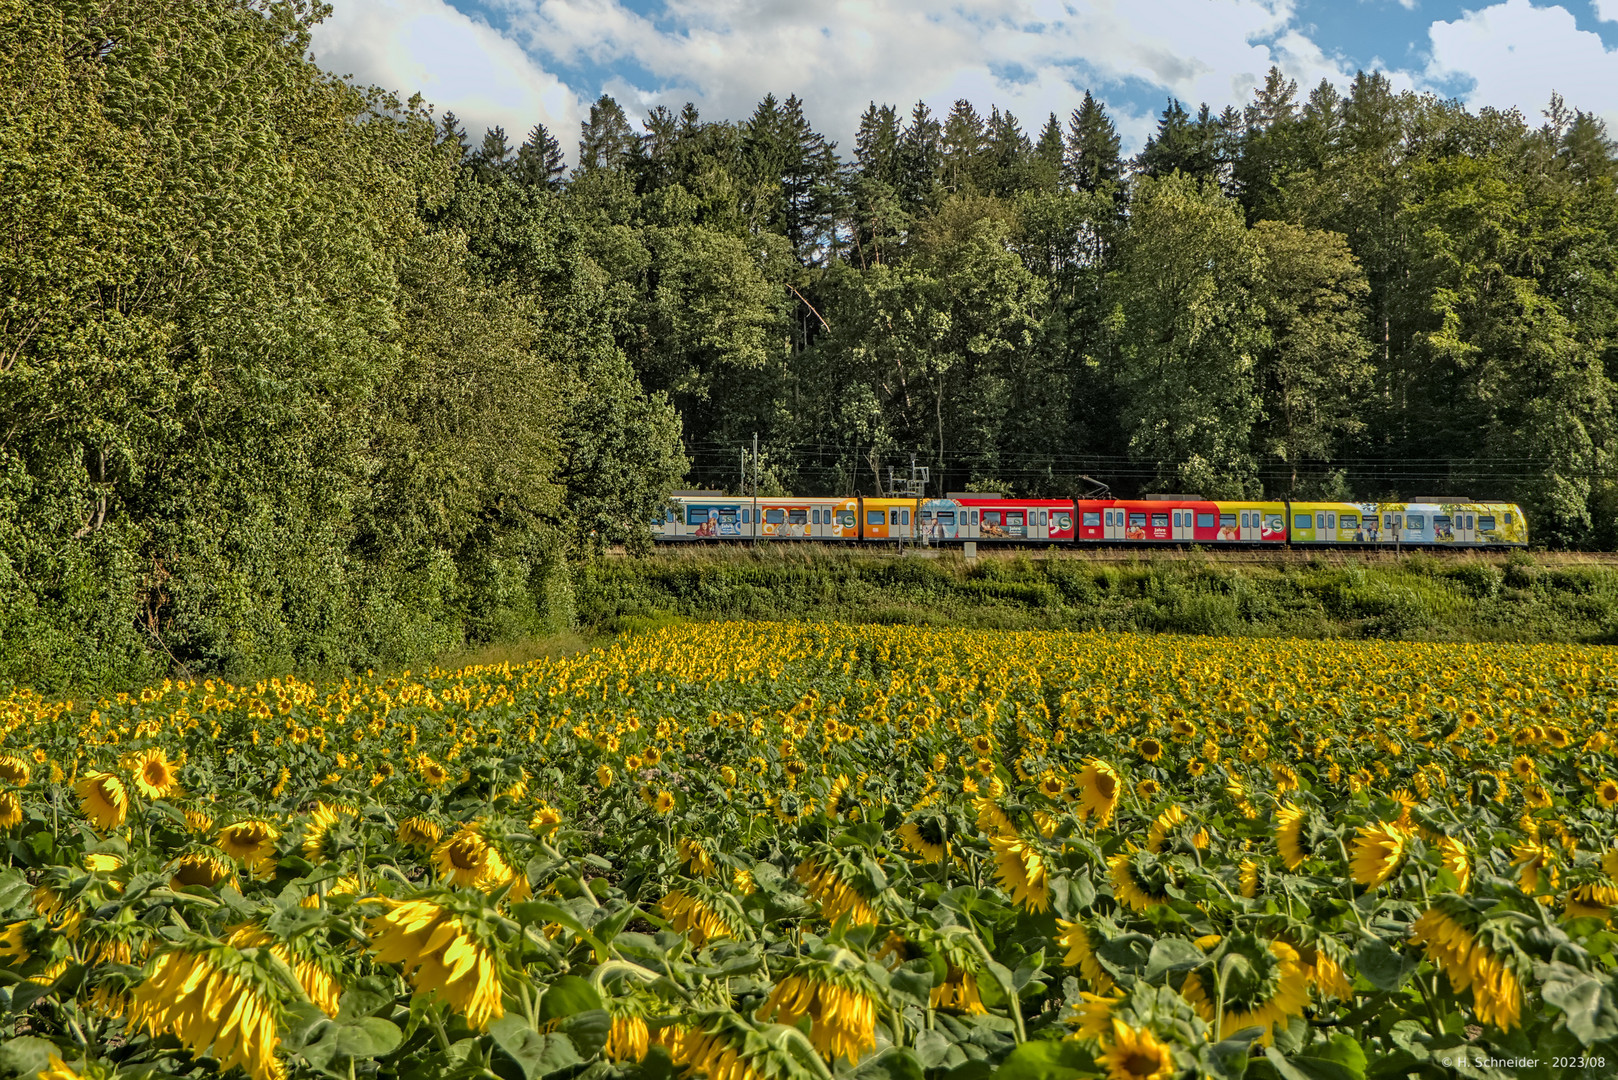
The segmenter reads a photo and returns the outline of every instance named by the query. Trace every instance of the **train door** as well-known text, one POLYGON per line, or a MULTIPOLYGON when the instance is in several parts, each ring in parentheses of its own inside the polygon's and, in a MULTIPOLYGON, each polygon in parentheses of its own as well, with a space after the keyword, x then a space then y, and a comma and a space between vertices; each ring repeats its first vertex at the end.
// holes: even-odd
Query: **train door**
POLYGON ((1028 528, 1030 539, 1048 539, 1049 534, 1048 517, 1049 511, 1044 508, 1030 508, 1028 512, 1029 516, 1029 523, 1028 528))
POLYGON ((1473 510, 1457 510, 1453 514, 1453 528, 1455 543, 1473 544, 1478 543, 1476 529, 1476 515, 1473 510))
POLYGON ((1242 509, 1239 511, 1240 517, 1240 538, 1244 541, 1258 541, 1262 539, 1262 527, 1261 512, 1255 509, 1242 509))
POLYGON ((1403 513, 1383 512, 1382 519, 1381 540, 1386 543, 1396 543, 1400 541, 1403 522, 1403 513))
POLYGON ((1176 509, 1171 511, 1172 533, 1173 540, 1195 540, 1193 511, 1189 509, 1176 509))
POLYGON ((1105 509, 1103 513, 1104 525, 1104 538, 1108 540, 1124 540, 1125 510, 1120 507, 1105 509))

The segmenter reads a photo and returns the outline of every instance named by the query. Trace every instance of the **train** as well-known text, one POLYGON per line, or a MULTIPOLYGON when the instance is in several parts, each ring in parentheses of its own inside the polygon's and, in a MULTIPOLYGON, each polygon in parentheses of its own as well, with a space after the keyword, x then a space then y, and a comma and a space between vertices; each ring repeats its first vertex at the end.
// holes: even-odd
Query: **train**
POLYGON ((1517 504, 1446 497, 1393 502, 1211 500, 1193 495, 1149 495, 1134 499, 1088 499, 1013 498, 994 492, 952 492, 941 498, 742 496, 706 491, 683 491, 671 496, 651 525, 654 540, 667 543, 749 541, 948 545, 958 544, 1251 547, 1314 546, 1351 547, 1518 548, 1528 544, 1528 520, 1517 504))

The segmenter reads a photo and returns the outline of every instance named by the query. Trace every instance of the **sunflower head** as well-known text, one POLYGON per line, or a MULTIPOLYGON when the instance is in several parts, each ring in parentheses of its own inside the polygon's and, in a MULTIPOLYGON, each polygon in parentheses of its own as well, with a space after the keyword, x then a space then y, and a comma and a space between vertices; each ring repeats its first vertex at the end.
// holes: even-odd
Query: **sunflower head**
POLYGON ((269 822, 261 819, 249 819, 227 825, 221 828, 217 838, 217 847, 231 857, 250 865, 258 864, 274 855, 276 842, 280 835, 279 830, 269 822))
POLYGON ((0 781, 20 787, 28 784, 31 774, 31 768, 25 759, 16 754, 0 754, 0 781))
POLYGON ((205 849, 198 849, 185 854, 175 861, 171 868, 171 887, 177 890, 193 886, 198 886, 209 889, 235 877, 238 870, 231 860, 221 852, 205 849))
POLYGON ((114 773, 93 771, 86 774, 75 786, 75 791, 79 795, 83 812, 100 831, 107 831, 122 825, 126 818, 129 804, 127 791, 122 781, 114 773))
POLYGON ((1403 861, 1410 837, 1398 824, 1384 821, 1362 827, 1356 835, 1351 856, 1351 873, 1354 881, 1368 889, 1377 887, 1392 877, 1403 861))
POLYGON ((1178 1071, 1169 1047, 1158 1041, 1150 1029, 1133 1027, 1118 1018, 1111 1018, 1110 1023, 1111 1030, 1103 1039, 1104 1049, 1097 1059, 1097 1065, 1105 1065, 1109 1080, 1168 1080, 1178 1071))
POLYGON ((1264 1029, 1261 1041, 1268 1045, 1276 1031, 1286 1028, 1291 1017, 1302 1015, 1309 1002, 1309 978, 1297 949, 1288 943, 1244 932, 1224 936, 1211 947, 1205 962, 1187 976, 1180 993, 1207 1022, 1215 1026, 1217 1039, 1252 1026, 1264 1029), (1213 990, 1222 974, 1224 981, 1223 1014, 1217 1016, 1213 990))
POLYGON ((165 798, 178 789, 175 766, 168 759, 164 750, 160 748, 149 748, 130 763, 136 788, 145 797, 151 799, 165 798))

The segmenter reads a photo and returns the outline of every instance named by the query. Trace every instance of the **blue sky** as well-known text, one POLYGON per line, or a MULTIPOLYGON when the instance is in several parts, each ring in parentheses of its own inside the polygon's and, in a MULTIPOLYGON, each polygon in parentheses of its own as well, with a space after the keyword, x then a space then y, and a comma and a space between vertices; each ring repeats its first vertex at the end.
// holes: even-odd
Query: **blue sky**
POLYGON ((501 124, 518 140, 534 121, 546 123, 572 154, 588 103, 607 91, 636 116, 656 105, 694 101, 708 118, 743 119, 765 92, 803 97, 810 120, 846 148, 866 102, 909 104, 918 99, 943 112, 957 97, 1009 109, 1033 129, 1052 111, 1065 118, 1087 88, 1109 104, 1129 150, 1139 148, 1168 96, 1218 109, 1243 103, 1273 63, 1308 89, 1324 78, 1343 86, 1361 68, 1383 70, 1400 87, 1458 97, 1471 107, 1518 108, 1535 123, 1553 91, 1618 127, 1618 0, 1497 0, 1491 3, 1420 0, 916 0, 895 4, 867 0, 333 0, 335 14, 315 32, 313 53, 329 69, 409 94, 418 90, 441 111, 455 110, 476 137, 486 125, 501 124))

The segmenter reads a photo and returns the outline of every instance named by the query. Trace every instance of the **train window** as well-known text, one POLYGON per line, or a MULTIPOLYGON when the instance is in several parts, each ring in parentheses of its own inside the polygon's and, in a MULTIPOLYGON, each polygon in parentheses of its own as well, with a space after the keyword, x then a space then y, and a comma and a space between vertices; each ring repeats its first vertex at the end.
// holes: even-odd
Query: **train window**
MULTIPOLYGON (((1434 526, 1435 530, 1443 530, 1452 527, 1452 520, 1450 516, 1446 515, 1435 515, 1434 520, 1434 526)), ((1462 524, 1464 528, 1464 515, 1460 515, 1462 524)))
POLYGON ((1196 514, 1196 527, 1201 528, 1216 528, 1218 521, 1218 515, 1211 513, 1199 513, 1196 514))
POLYGON ((1496 523, 1493 515, 1483 515, 1478 518, 1478 529, 1486 531, 1493 531, 1496 527, 1496 523))
POLYGON ((1471 529, 1475 528, 1474 519, 1474 515, 1470 514, 1466 514, 1466 528, 1471 529))
POLYGON ((1405 522, 1406 529, 1419 530, 1424 528, 1425 515, 1406 515, 1405 522))
MULTIPOLYGON (((1002 524, 1002 513, 993 511, 983 511, 981 520, 984 525, 998 525, 1002 524)), ((974 518, 978 516, 978 511, 974 511, 974 518)))
POLYGON ((980 515, 979 511, 974 509, 971 513, 971 524, 975 526, 980 525, 980 515))
POLYGON ((956 522, 956 517, 954 511, 941 511, 936 515, 939 525, 954 526, 956 522))
POLYGON ((1072 526, 1072 517, 1067 513, 1059 512, 1054 515, 1054 528, 1060 531, 1070 530, 1072 526))
POLYGON ((900 518, 899 523, 903 525, 911 525, 911 511, 908 509, 902 509, 898 512, 900 518))
POLYGON ((839 512, 838 517, 838 523, 845 528, 851 528, 855 527, 857 519, 854 511, 850 510, 844 510, 839 512))
POLYGON ((935 516, 932 511, 924 510, 919 512, 919 522, 924 525, 931 524, 935 516))
MULTIPOLYGON (((1083 512, 1082 517, 1082 524, 1086 527, 1093 527, 1101 525, 1101 514, 1093 512, 1083 512)), ((1107 511, 1108 521, 1109 525, 1111 522, 1111 513, 1107 511)))
POLYGON ((1395 526, 1394 516, 1390 514, 1383 514, 1383 527, 1391 529, 1395 526))
POLYGON ((1337 527, 1337 515, 1333 511, 1326 514, 1326 519, 1327 528, 1334 529, 1337 527))
POLYGON ((784 510, 771 508, 764 511, 764 521, 769 524, 780 524, 785 521, 786 515, 784 510))
POLYGON ((1514 524, 1514 514, 1511 512, 1504 512, 1503 519, 1505 525, 1510 526, 1514 524))
POLYGON ((1237 524, 1237 514, 1222 514, 1219 515, 1220 528, 1235 528, 1237 524))
POLYGON ((1315 520, 1314 524, 1316 529, 1324 530, 1327 526, 1326 521, 1326 516, 1324 512, 1317 512, 1314 516, 1315 520))
POLYGON ((886 519, 884 511, 878 510, 867 511, 866 518, 866 524, 874 526, 884 525, 886 519))
POLYGON ((1169 527, 1169 516, 1164 513, 1155 513, 1151 516, 1153 528, 1165 528, 1169 527))
POLYGON ((788 524, 801 525, 808 524, 808 509, 800 508, 788 510, 788 524))
POLYGON ((1340 526, 1345 529, 1357 529, 1359 526, 1359 520, 1358 515, 1343 514, 1340 518, 1340 526))
POLYGON ((1146 514, 1142 513, 1130 513, 1128 516, 1130 527, 1137 527, 1144 528, 1146 524, 1146 514))
POLYGON ((811 508, 811 524, 817 525, 821 523, 820 512, 819 508, 811 508))
POLYGON ((1280 515, 1271 515, 1268 520, 1266 527, 1270 532, 1281 532, 1284 526, 1284 518, 1280 515))
POLYGON ((1294 529, 1307 530, 1312 527, 1312 518, 1310 514, 1298 514, 1294 516, 1294 529))
POLYGON ((1025 523, 1024 518, 1024 514, 1020 512, 1007 512, 1005 522, 1007 526, 1018 527, 1022 527, 1025 523))
POLYGON ((1045 510, 1039 511, 1040 517, 1040 525, 1047 525, 1049 518, 1049 512, 1045 510))
POLYGON ((741 512, 741 520, 743 524, 751 524, 751 516, 750 518, 751 511, 747 509, 743 509, 741 512))

